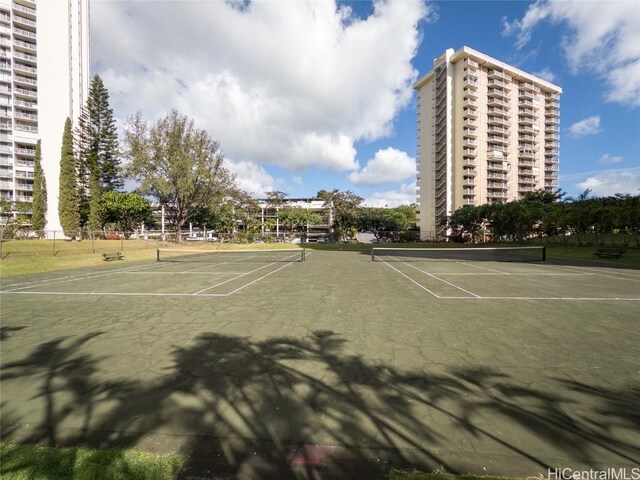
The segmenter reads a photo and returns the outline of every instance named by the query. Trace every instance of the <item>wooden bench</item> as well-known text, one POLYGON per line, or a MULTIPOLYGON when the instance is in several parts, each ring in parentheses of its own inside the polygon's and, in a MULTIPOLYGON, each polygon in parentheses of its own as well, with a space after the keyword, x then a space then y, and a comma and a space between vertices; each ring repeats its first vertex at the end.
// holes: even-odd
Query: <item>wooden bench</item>
POLYGON ((619 247, 600 247, 594 253, 597 257, 602 258, 619 258, 624 254, 624 249, 619 247))
POLYGON ((125 257, 120 253, 122 252, 107 252, 109 253, 104 253, 102 254, 103 258, 105 261, 116 260, 121 260, 125 257))

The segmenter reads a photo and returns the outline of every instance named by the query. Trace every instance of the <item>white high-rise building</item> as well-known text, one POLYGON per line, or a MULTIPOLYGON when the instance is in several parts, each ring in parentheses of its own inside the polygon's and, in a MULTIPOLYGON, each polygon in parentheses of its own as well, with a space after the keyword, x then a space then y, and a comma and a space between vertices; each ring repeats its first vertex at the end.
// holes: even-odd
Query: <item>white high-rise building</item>
POLYGON ((555 191, 558 187, 559 103, 560 87, 467 47, 457 50, 449 49, 434 61, 434 69, 415 82, 414 87, 418 92, 418 151, 417 174, 420 231, 422 239, 438 239, 447 234, 440 221, 464 205, 479 205, 520 199, 529 192, 540 190, 555 191))
POLYGON ((50 0, 38 2, 27 0, 0 0, 0 198, 12 201, 30 202, 33 194, 33 164, 36 141, 41 140, 42 166, 46 178, 48 195, 47 230, 59 230, 58 205, 59 167, 62 135, 65 120, 68 116, 76 122, 87 96, 89 79, 89 0, 50 0))

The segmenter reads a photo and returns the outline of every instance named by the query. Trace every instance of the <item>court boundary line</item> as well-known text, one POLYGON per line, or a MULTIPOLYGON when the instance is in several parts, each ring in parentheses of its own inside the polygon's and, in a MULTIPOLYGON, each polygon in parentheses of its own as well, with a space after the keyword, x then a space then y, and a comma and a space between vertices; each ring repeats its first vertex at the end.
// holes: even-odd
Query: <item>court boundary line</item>
MULTIPOLYGON (((0 294, 33 295, 51 295, 74 296, 133 296, 140 297, 149 296, 172 297, 192 297, 195 295, 191 293, 176 293, 166 292, 168 293, 154 292, 145 293, 137 292, 62 292, 40 291, 0 291, 0 294)), ((225 297, 230 295, 228 294, 200 294, 194 296, 205 297, 225 297)))
POLYGON ((432 295, 437 298, 441 298, 439 296, 418 282, 414 280, 388 263, 389 262, 382 261, 385 265, 399 273, 420 288, 426 291, 432 295))
MULTIPOLYGON (((380 260, 382 263, 391 268, 416 285, 440 300, 522 300, 545 301, 549 300, 566 301, 640 301, 640 298, 628 297, 534 297, 512 296, 514 297, 504 296, 480 296, 473 293, 439 278, 432 274, 423 271, 405 262, 399 261, 399 262, 417 270, 474 296, 441 296, 436 294, 418 282, 399 270, 388 262, 380 260)), ((588 274, 573 274, 564 272, 559 274, 548 274, 551 275, 564 275, 571 276, 575 275, 594 276, 598 273, 588 274)), ((624 280, 627 278, 611 277, 620 280, 624 280)), ((517 274, 524 276, 529 276, 529 274, 517 274)), ((503 275, 508 276, 513 274, 506 273, 503 275)), ((495 273, 496 276, 501 276, 502 274, 495 273)), ((573 267, 577 269, 583 267, 573 267)), ((537 275, 545 275, 543 273, 537 275)))
POLYGON ((228 295, 232 295, 241 290, 251 285, 256 283, 261 280, 289 266, 295 262, 291 262, 289 263, 284 265, 250 282, 228 293, 228 295))
POLYGON ((111 275, 148 267, 151 268, 156 268, 165 265, 155 264, 145 265, 141 265, 117 269, 109 272, 100 272, 72 275, 48 279, 36 280, 29 282, 25 282, 18 284, 13 284, 8 287, 12 290, 3 290, 6 292, 22 290, 26 288, 34 288, 29 285, 46 283, 46 285, 52 285, 99 277, 111 275), (19 285, 23 285, 18 288, 11 288, 19 285))
POLYGON ((414 266, 409 264, 406 262, 401 262, 401 263, 410 267, 418 271, 431 277, 459 290, 469 294, 475 297, 480 298, 480 296, 470 291, 465 289, 445 280, 440 278, 435 275, 428 272, 422 270, 414 266))

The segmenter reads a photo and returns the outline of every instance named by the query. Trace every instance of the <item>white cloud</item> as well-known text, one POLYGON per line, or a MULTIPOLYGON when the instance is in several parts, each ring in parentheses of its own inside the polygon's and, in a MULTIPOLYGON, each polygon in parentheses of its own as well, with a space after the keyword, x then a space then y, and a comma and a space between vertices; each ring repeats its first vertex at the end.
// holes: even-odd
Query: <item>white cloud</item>
POLYGON ((547 81, 551 83, 555 83, 557 80, 557 75, 552 72, 548 67, 547 67, 542 70, 537 72, 535 72, 532 74, 547 81))
POLYGON ((637 1, 599 2, 587 2, 579 0, 539 0, 530 6, 522 19, 510 22, 503 17, 503 35, 517 35, 516 46, 521 48, 528 43, 532 36, 533 29, 541 22, 547 20, 555 24, 566 23, 571 31, 564 38, 562 46, 569 66, 574 74, 582 73, 584 69, 594 72, 603 78, 608 84, 605 96, 607 100, 626 104, 636 107, 640 106, 640 18, 637 1))
POLYGON ((637 195, 640 194, 640 168, 633 168, 629 169, 622 169, 605 171, 593 173, 582 181, 575 184, 581 190, 591 189, 594 196, 606 196, 613 195, 617 193, 637 195))
POLYGON ((303 180, 302 176, 293 176, 292 181, 294 184, 299 186, 303 185, 303 180))
POLYGON ((257 197, 265 197, 265 192, 277 190, 276 185, 283 183, 275 179, 261 166, 248 161, 235 161, 225 158, 225 165, 237 178, 237 184, 243 190, 257 197))
POLYGON ((621 156, 613 156, 607 153, 608 154, 604 154, 599 160, 599 163, 606 164, 614 164, 622 162, 625 159, 621 156))
POLYGON ((374 158, 369 160, 365 166, 361 170, 354 172, 349 175, 349 179, 355 184, 370 185, 388 182, 397 182, 416 175, 416 166, 415 159, 409 156, 406 152, 398 150, 389 146, 388 148, 379 150, 375 153, 374 158))
POLYGON ((371 207, 395 207, 401 205, 416 203, 416 182, 406 184, 402 184, 398 190, 393 190, 380 192, 376 192, 364 200, 364 205, 371 207))
POLYGON ((600 116, 596 115, 584 119, 573 124, 568 128, 572 136, 577 137, 591 135, 595 134, 601 131, 600 126, 600 116))
POLYGON ((337 7, 335 1, 311 1, 277 2, 256 0, 249 2, 191 2, 186 9, 184 2, 161 1, 151 2, 96 2, 92 6, 92 60, 110 92, 112 105, 119 119, 141 108, 145 117, 156 119, 173 107, 194 118, 199 127, 207 129, 233 159, 263 164, 275 164, 297 172, 311 166, 334 171, 357 170, 355 141, 380 139, 390 134, 394 117, 412 98, 411 85, 418 73, 411 64, 419 43, 418 23, 432 12, 423 1, 375 2, 373 15, 360 19, 347 7, 337 7), (118 25, 117 36, 113 31, 113 25, 118 25))

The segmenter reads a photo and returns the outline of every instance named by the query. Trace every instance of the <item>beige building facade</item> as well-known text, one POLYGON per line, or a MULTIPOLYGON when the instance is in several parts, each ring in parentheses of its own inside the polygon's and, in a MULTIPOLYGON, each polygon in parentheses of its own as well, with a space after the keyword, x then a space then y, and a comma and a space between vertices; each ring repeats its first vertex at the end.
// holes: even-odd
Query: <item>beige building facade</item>
MULTIPOLYGON (((33 193, 35 145, 41 139, 42 166, 46 178, 48 195, 47 230, 61 230, 58 212, 59 168, 63 129, 66 118, 70 117, 75 125, 88 95, 90 48, 89 0, 50 0, 37 2, 33 0, 0 0, 0 198, 13 204, 31 202, 33 193)), ((0 227, 18 212, 14 211, 0 217, 0 227)))
POLYGON ((434 69, 415 82, 414 87, 418 94, 418 140, 417 181, 420 235, 423 240, 445 238, 446 230, 441 221, 463 205, 478 205, 516 200, 531 192, 540 190, 553 191, 558 190, 559 150, 559 99, 561 88, 542 79, 467 47, 456 50, 449 49, 434 61, 434 69))

